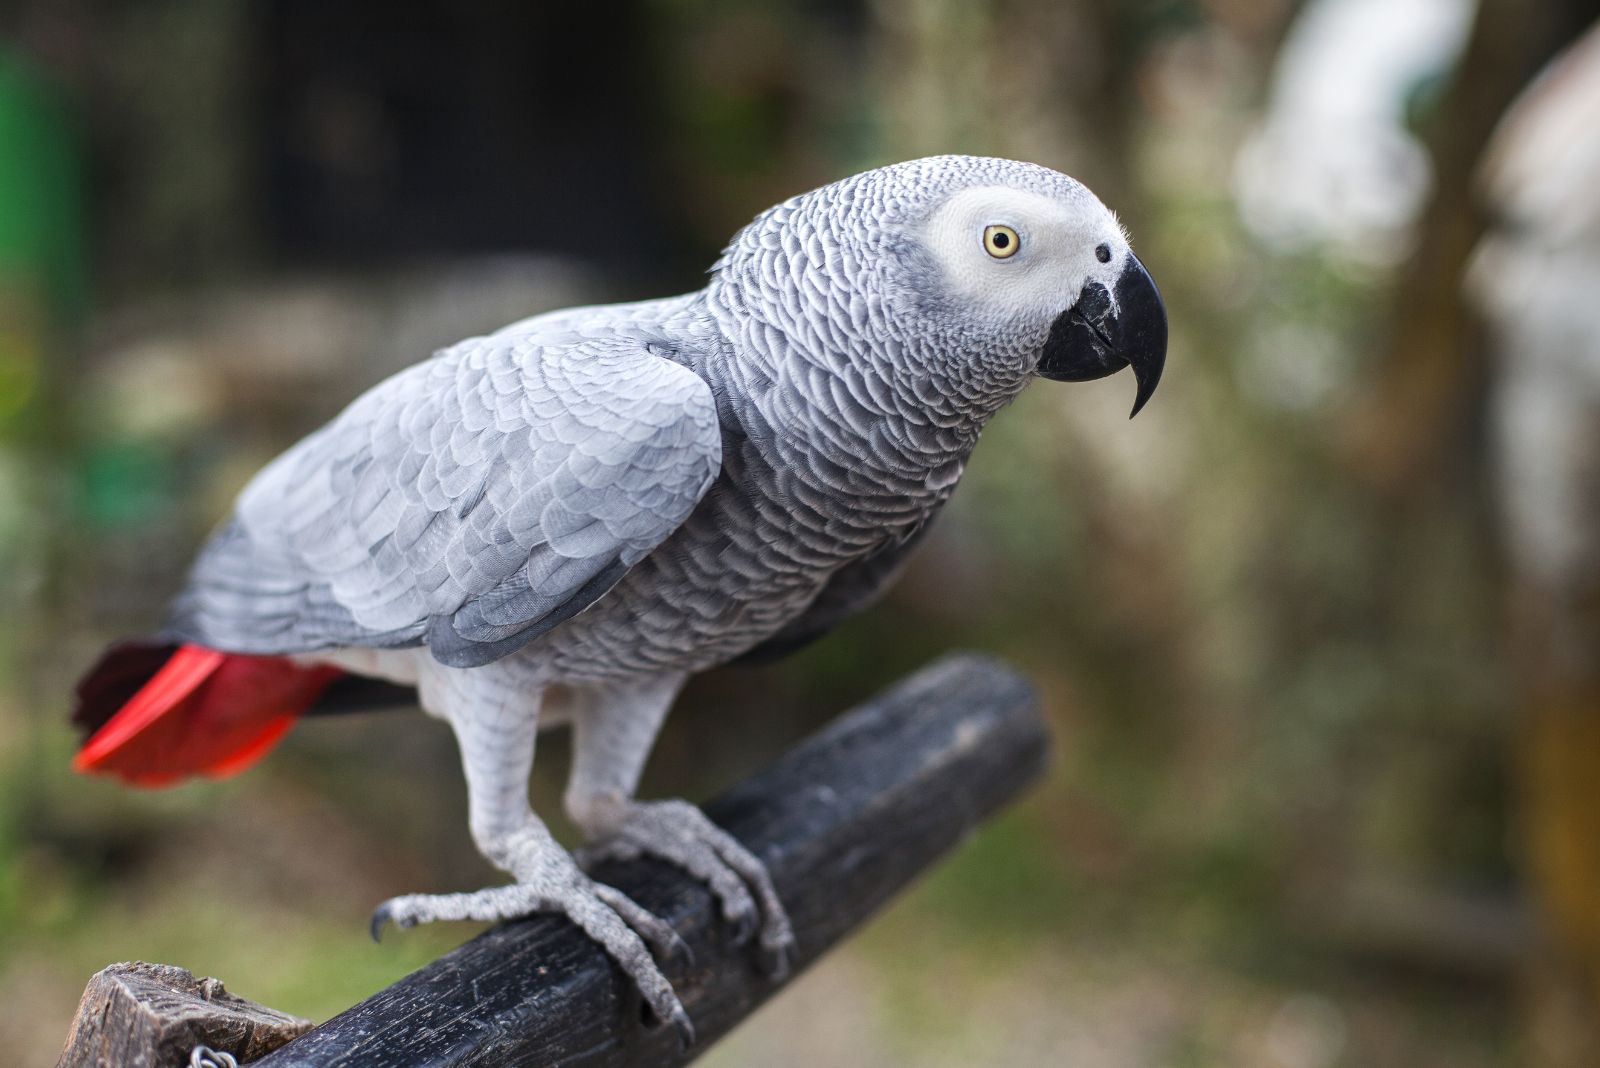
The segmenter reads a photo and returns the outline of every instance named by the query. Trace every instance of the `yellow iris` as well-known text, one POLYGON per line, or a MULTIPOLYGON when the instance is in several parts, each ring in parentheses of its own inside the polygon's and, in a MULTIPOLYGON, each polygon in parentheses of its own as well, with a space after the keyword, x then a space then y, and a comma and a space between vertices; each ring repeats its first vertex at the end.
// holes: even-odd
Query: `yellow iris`
POLYGON ((1016 231, 1009 226, 997 224, 987 226, 984 231, 983 240, 985 250, 993 257, 1003 259, 1014 256, 1020 247, 1020 238, 1016 231))

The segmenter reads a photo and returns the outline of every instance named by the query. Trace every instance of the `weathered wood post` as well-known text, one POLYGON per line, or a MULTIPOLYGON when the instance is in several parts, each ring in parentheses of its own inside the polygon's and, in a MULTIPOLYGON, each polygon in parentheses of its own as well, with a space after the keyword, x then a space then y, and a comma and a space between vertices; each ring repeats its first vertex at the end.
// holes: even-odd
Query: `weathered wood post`
MULTIPOLYGON (((707 813, 765 860, 797 931, 798 951, 791 976, 818 958, 994 812, 1023 793, 1043 769, 1048 743, 1032 689, 1018 674, 989 658, 957 655, 945 658, 835 721, 763 771, 706 805, 707 813)), ((261 1068, 394 1068, 525 1066, 605 1068, 681 1065, 706 1049, 783 985, 763 976, 750 946, 734 946, 708 891, 678 869, 648 859, 608 865, 597 873, 672 924, 692 949, 693 963, 668 972, 700 1036, 697 1046, 684 1052, 670 1029, 646 1026, 640 999, 602 951, 563 918, 539 917, 497 927, 253 1063, 261 1068)))

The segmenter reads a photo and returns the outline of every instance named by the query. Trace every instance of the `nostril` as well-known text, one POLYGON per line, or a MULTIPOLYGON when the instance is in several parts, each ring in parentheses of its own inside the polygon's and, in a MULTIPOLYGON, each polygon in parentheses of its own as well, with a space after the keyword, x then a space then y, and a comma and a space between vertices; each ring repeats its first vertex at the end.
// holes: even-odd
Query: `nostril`
POLYGON ((1102 319, 1109 313, 1111 306, 1110 295, 1106 287, 1098 283, 1091 283, 1082 290, 1074 309, 1086 319, 1093 322, 1102 319))

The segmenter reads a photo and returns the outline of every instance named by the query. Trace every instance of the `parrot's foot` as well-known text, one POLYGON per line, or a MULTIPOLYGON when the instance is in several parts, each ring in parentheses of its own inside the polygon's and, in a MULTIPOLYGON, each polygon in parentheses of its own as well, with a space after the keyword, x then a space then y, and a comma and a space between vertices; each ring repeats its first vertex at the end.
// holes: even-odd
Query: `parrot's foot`
POLYGON ((698 807, 680 799, 649 802, 627 802, 613 818, 606 820, 605 838, 579 851, 579 862, 587 868, 604 859, 633 859, 645 854, 677 865, 708 885, 719 902, 724 918, 735 926, 738 942, 746 941, 759 928, 759 941, 769 973, 778 980, 786 976, 795 944, 794 932, 765 865, 733 836, 710 821, 698 807))
POLYGON ((580 870, 569 855, 545 835, 510 844, 503 864, 517 879, 517 883, 464 893, 403 895, 386 901, 375 910, 370 926, 375 941, 389 922, 403 928, 441 920, 476 920, 494 922, 545 912, 561 912, 606 950, 636 986, 658 1020, 672 1025, 685 1049, 694 1043, 694 1029, 675 992, 651 956, 651 949, 665 962, 679 957, 692 964, 689 949, 672 927, 613 887, 595 882, 580 870))

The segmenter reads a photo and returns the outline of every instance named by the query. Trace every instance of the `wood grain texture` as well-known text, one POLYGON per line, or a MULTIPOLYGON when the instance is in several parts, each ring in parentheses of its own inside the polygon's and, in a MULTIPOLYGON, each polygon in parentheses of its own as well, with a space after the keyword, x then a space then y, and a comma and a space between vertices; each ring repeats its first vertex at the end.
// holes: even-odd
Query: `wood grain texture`
POLYGON ((241 1062, 256 1059, 312 1028, 311 1022, 271 1010, 229 994, 217 979, 196 977, 187 970, 173 966, 136 962, 110 965, 90 978, 57 1068, 176 1068, 189 1063, 191 1049, 202 1044, 235 1054, 241 1062))
MULTIPOLYGON (((961 654, 938 662, 832 724, 755 776, 706 805, 708 815, 744 842, 767 864, 796 928, 799 946, 794 975, 836 943, 999 808, 1022 793, 1043 769, 1048 744, 1032 690, 1019 675, 992 660, 961 654)), ((687 1064, 782 986, 759 969, 753 947, 733 945, 707 890, 681 871, 648 859, 605 866, 596 873, 674 925, 693 950, 695 964, 668 972, 700 1036, 695 1048, 683 1052, 671 1031, 644 1023, 639 997, 601 950, 564 919, 545 916, 496 927, 257 1062, 260 1068, 387 1068, 391 1066, 533 1066, 601 1068, 687 1064)))

